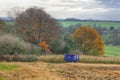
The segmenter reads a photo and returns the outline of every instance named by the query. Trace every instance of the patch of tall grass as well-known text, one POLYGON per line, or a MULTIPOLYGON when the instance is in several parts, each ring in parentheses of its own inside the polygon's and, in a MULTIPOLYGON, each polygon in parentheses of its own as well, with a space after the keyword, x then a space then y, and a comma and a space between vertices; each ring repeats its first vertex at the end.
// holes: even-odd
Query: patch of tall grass
POLYGON ((0 75, 0 80, 4 80, 5 79, 1 76, 0 75))
MULTIPOLYGON (((91 56, 81 55, 80 58, 79 62, 82 63, 97 63, 110 64, 120 64, 120 57, 113 57, 115 56, 111 57, 97 56, 91 56)), ((65 63, 64 58, 64 56, 62 55, 44 55, 39 57, 39 61, 41 61, 51 63, 65 63)))
POLYGON ((39 56, 38 60, 41 61, 51 63, 64 63, 65 62, 63 58, 65 56, 61 55, 41 55, 43 56, 39 56))
POLYGON ((37 59, 36 55, 20 55, 17 54, 13 55, 0 55, 0 61, 14 62, 33 62, 38 61, 38 57, 37 59))
POLYGON ((120 64, 120 57, 114 56, 109 57, 99 56, 88 56, 82 55, 80 58, 80 62, 87 63, 98 63, 111 64, 120 64))

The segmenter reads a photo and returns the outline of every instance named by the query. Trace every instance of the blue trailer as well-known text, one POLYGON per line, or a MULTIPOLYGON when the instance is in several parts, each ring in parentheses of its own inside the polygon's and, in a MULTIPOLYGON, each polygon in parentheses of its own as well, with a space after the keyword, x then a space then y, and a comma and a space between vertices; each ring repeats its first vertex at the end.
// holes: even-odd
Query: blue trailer
POLYGON ((79 61, 79 59, 80 55, 78 54, 64 54, 64 60, 67 62, 75 62, 79 61))

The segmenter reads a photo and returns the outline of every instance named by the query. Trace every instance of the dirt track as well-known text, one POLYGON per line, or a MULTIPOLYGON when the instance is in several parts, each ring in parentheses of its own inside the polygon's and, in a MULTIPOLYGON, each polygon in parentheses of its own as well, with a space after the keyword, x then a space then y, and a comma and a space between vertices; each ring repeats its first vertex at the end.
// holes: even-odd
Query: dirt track
POLYGON ((12 71, 8 71, 6 72, 0 71, 0 75, 4 77, 7 80, 120 80, 120 65, 103 64, 93 64, 77 63, 49 63, 39 62, 35 62, 33 63, 8 63, 11 64, 15 64, 20 65, 20 68, 16 70, 12 71))

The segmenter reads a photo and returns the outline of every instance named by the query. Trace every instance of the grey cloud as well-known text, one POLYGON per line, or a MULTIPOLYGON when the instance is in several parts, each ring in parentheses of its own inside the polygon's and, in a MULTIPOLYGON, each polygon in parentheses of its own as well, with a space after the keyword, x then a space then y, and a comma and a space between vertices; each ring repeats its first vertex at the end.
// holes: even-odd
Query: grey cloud
POLYGON ((85 9, 100 8, 100 7, 103 7, 101 5, 99 5, 99 1, 95 1, 93 0, 90 2, 90 0, 89 1, 79 0, 76 1, 76 0, 61 0, 61 2, 63 2, 63 5, 64 3, 69 3, 70 5, 66 5, 67 7, 78 8, 78 7, 81 7, 85 9), (92 2, 93 1, 93 2, 92 2), (71 3, 71 4, 70 4, 71 3))
POLYGON ((120 1, 120 0, 95 0, 100 2, 98 3, 101 5, 102 5, 107 8, 120 8, 120 3, 119 5, 120 1))
POLYGON ((105 12, 101 13, 89 13, 79 14, 81 13, 74 15, 76 18, 84 19, 89 18, 100 20, 115 20, 120 21, 120 17, 119 19, 120 14, 118 13, 120 13, 120 9, 110 9, 105 12))
POLYGON ((104 18, 104 19, 113 20, 119 20, 120 22, 120 17, 119 19, 120 13, 120 9, 112 9, 102 15, 104 18))

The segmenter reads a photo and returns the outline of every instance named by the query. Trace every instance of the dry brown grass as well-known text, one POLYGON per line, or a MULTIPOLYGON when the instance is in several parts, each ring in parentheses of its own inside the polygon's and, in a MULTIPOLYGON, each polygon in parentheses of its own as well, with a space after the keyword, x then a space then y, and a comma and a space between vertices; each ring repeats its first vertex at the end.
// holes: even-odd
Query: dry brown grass
MULTIPOLYGON (((120 80, 120 65, 118 64, 104 64, 98 63, 100 64, 96 64, 90 63, 92 64, 86 63, 79 63, 81 62, 74 63, 70 63, 62 62, 63 60, 63 55, 51 55, 47 56, 40 56, 38 62, 29 62, 31 63, 26 62, 22 63, 23 62, 16 62, 6 63, 9 64, 13 64, 21 66, 17 69, 12 71, 0 71, 0 76, 4 78, 6 80, 120 80), (53 62, 53 60, 56 60, 56 62, 53 62), (50 60, 52 61, 49 61, 50 60)), ((103 59, 107 60, 111 60, 112 57, 100 57, 85 56, 81 56, 82 59, 87 58, 88 60, 93 59, 98 59, 99 61, 99 58, 103 60, 103 59)), ((119 57, 113 57, 116 61, 117 58, 119 61, 119 57)))
POLYGON ((57 65, 57 68, 56 65, 51 66, 56 68, 52 69, 56 72, 58 72, 58 74, 64 76, 65 78, 69 78, 69 80, 119 80, 120 78, 120 65, 112 65, 96 64, 91 64, 75 63, 66 63, 68 64, 61 65, 57 65))
POLYGON ((64 55, 42 55, 44 56, 40 56, 38 57, 39 61, 51 63, 64 63, 65 62, 64 59, 64 55))
POLYGON ((7 63, 10 64, 15 64, 20 66, 20 68, 12 71, 0 71, 0 76, 1 76, 6 80, 120 80, 120 65, 113 64, 115 65, 107 64, 95 64, 75 63, 52 63, 36 62, 28 63, 24 63, 18 62, 20 63, 7 63))
POLYGON ((99 63, 112 64, 120 64, 120 56, 117 57, 117 56, 106 57, 102 56, 88 56, 82 55, 80 58, 80 62, 87 63, 99 63))
MULTIPOLYGON (((111 57, 97 56, 89 56, 81 55, 80 58, 79 62, 86 63, 98 63, 111 64, 120 64, 120 57, 113 57, 115 56, 111 57)), ((39 61, 47 62, 52 63, 64 63, 65 61, 64 60, 64 56, 62 55, 45 55, 47 56, 44 55, 42 56, 37 57, 39 58, 39 61)))
POLYGON ((57 75, 47 70, 48 69, 46 64, 42 62, 28 63, 17 63, 13 62, 15 63, 8 63, 11 64, 15 64, 20 66, 20 68, 12 71, 0 71, 0 76, 1 76, 6 80, 62 80, 61 77, 57 77, 57 75))

